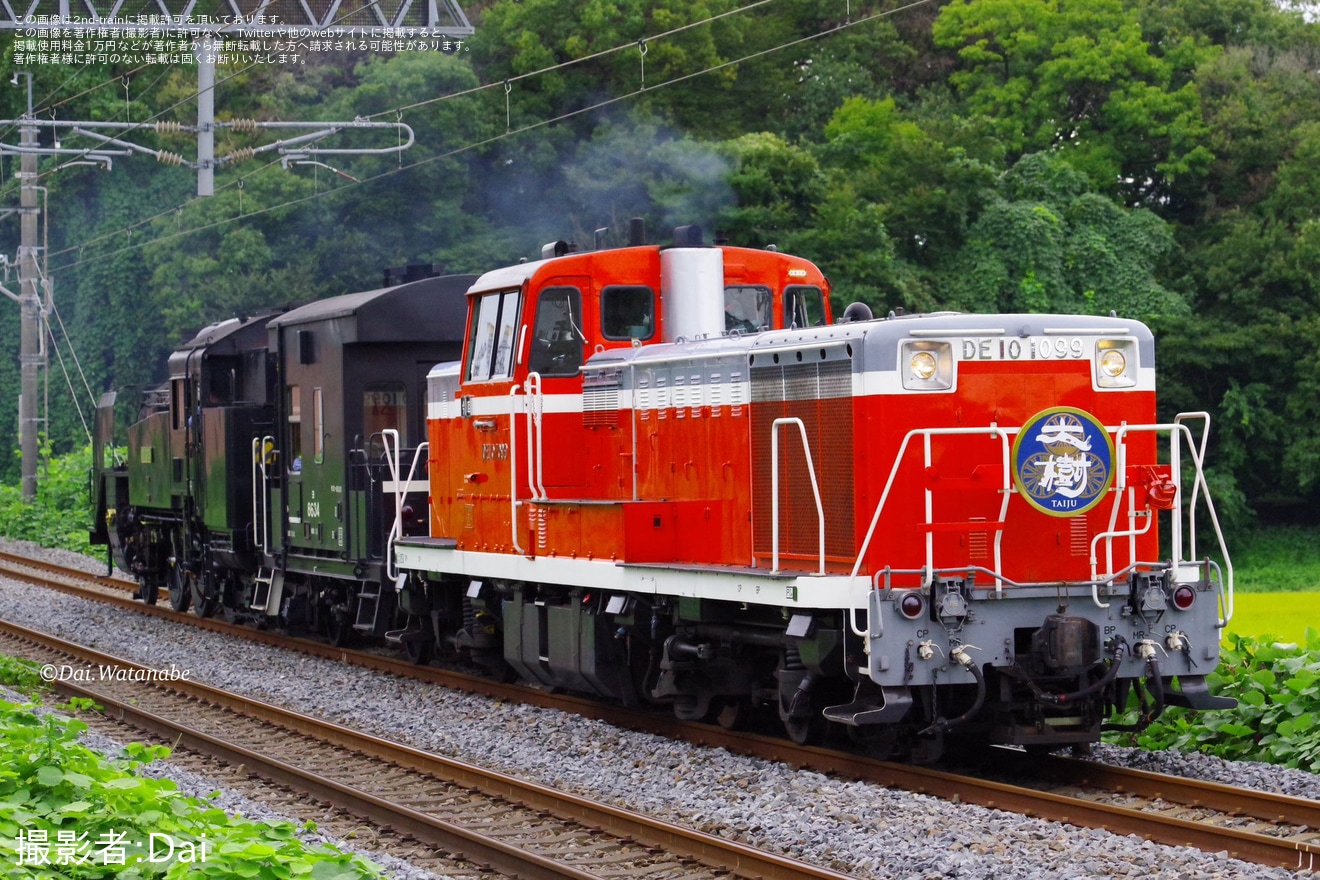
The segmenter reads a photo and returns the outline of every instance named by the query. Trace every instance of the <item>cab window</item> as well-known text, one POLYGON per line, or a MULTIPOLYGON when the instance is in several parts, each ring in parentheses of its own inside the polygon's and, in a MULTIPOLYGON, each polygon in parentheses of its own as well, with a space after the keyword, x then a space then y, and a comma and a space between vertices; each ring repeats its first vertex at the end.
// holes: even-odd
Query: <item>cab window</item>
POLYGON ((582 313, 580 292, 574 287, 546 288, 540 295, 533 330, 529 369, 543 376, 571 376, 577 374, 583 361, 583 347, 586 340, 581 328, 582 313))
POLYGON ((319 464, 324 462, 325 443, 323 389, 317 386, 313 391, 312 423, 313 427, 313 454, 315 463, 319 464))
POLYGON ((288 387, 287 407, 290 442, 289 448, 293 457, 289 464, 290 471, 296 473, 302 471, 302 433, 301 402, 300 386, 294 385, 288 387))
POLYGON ((518 321, 520 290, 509 290, 480 296, 472 309, 472 323, 469 329, 470 343, 467 374, 468 381, 484 381, 507 378, 511 375, 515 333, 518 321))
POLYGON ((401 446, 408 447, 407 424, 407 391, 403 383, 383 383, 368 385, 364 393, 363 404, 363 414, 364 434, 371 439, 387 429, 393 429, 399 432, 401 446))
POLYGON ((772 295, 770 289, 763 286, 738 285, 725 287, 724 295, 725 317, 725 332, 752 333, 771 328, 773 322, 772 295))
POLYGON ((825 311, 823 294, 820 288, 813 285, 793 285, 785 288, 784 295, 784 323, 786 328, 794 327, 801 328, 825 325, 825 311))
POLYGON ((644 286, 606 286, 601 293, 601 327, 604 338, 614 340, 631 339, 646 340, 654 334, 654 320, 655 298, 651 288, 644 286))

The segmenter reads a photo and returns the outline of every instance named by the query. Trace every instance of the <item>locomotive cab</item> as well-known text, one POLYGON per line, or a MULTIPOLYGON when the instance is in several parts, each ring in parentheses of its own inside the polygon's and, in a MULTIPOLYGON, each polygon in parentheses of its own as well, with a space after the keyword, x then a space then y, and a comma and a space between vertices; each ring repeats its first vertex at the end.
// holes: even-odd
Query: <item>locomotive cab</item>
POLYGON ((92 533, 95 541, 108 542, 118 567, 139 579, 141 597, 152 604, 164 585, 176 610, 184 610, 194 603, 214 611, 226 573, 255 565, 250 472, 241 464, 248 459, 247 437, 272 420, 270 375, 266 372, 265 327, 269 314, 252 318, 232 319, 209 326, 169 357, 169 381, 144 393, 139 418, 128 430, 128 456, 124 462, 107 467, 106 456, 113 430, 116 395, 105 395, 98 405, 96 455, 97 505, 105 505, 106 528, 92 533))
POLYGON ((253 612, 278 619, 285 626, 319 629, 341 644, 355 631, 381 636, 394 624, 395 594, 387 550, 390 537, 426 531, 427 477, 422 407, 428 370, 436 361, 458 355, 464 321, 462 292, 472 283, 472 276, 439 276, 315 302, 285 313, 268 324, 269 347, 279 381, 278 415, 272 431, 247 438, 252 450, 280 449, 282 456, 255 454, 256 492, 251 502, 263 511, 257 532, 264 559, 246 604, 253 612))

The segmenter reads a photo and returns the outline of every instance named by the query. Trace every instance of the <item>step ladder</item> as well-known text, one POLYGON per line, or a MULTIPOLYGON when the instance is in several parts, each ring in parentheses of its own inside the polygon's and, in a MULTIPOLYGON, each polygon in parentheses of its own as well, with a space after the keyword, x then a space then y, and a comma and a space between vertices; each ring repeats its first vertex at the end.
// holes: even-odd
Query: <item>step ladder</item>
POLYGON ((254 611, 260 611, 269 613, 268 608, 273 600, 276 604, 276 608, 281 597, 284 575, 284 570, 268 569, 261 567, 254 581, 254 591, 250 607, 254 611))
MULTIPOLYGON (((394 604, 381 601, 385 598, 386 586, 383 582, 360 581, 361 589, 358 595, 358 602, 354 625, 355 630, 370 633, 376 631, 377 623, 383 607, 386 608, 386 613, 393 613, 394 604)), ((392 586, 396 595, 401 590, 407 578, 407 573, 401 573, 392 586)))

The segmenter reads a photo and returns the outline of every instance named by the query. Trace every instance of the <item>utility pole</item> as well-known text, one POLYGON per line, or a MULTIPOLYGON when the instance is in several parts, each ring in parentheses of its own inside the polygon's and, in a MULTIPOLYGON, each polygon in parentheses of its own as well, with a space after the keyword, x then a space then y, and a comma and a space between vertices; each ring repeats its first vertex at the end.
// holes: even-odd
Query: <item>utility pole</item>
MULTIPOLYGON (((20 167, 21 195, 20 206, 21 238, 19 252, 21 331, 21 391, 19 413, 21 464, 21 495, 26 503, 36 498, 38 449, 38 370, 42 363, 42 336, 36 265, 38 217, 36 183, 38 160, 36 152, 24 151, 21 156, 20 167)), ((37 130, 33 113, 32 73, 20 72, 27 80, 27 111, 21 127, 21 144, 31 150, 37 147, 37 130)))
POLYGON ((203 197, 214 196, 214 102, 216 41, 207 36, 200 41, 198 57, 198 110, 197 117, 198 157, 197 161, 198 179, 198 196, 203 197))

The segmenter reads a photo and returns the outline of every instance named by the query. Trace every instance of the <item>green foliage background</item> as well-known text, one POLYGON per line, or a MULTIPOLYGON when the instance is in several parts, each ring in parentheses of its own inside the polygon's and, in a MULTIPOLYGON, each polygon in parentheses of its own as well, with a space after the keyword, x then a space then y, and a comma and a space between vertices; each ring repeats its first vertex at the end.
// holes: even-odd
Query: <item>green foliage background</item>
MULTIPOLYGON (((1146 319, 1158 330, 1161 408, 1212 412, 1216 495, 1235 523, 1316 521, 1320 503, 1320 433, 1307 429, 1320 419, 1320 145, 1320 27, 1270 0, 937 0, 911 8, 876 0, 840 4, 778 0, 743 11, 731 0, 494 0, 464 6, 478 30, 459 53, 306 53, 302 64, 221 67, 215 103, 220 119, 404 121, 417 131, 417 145, 400 156, 344 156, 318 166, 249 159, 221 167, 214 198, 197 199, 193 172, 131 156, 109 171, 41 163, 51 214, 49 263, 60 315, 92 391, 72 381, 84 412, 96 393, 160 380, 166 353, 187 334, 214 320, 377 285, 382 268, 423 261, 476 272, 534 255, 541 242, 565 238, 589 247, 598 228, 618 243, 630 216, 644 216, 657 239, 673 224, 697 222, 739 244, 794 250, 818 262, 833 281, 838 308, 859 299, 878 309, 1109 312, 1146 319)), ((127 68, 28 63, 39 117, 192 122, 197 72, 189 64, 127 68)), ((49 436, 57 454, 83 446, 85 434, 53 360, 49 436)), ((11 412, 17 391, 17 308, 0 308, 0 406, 11 412)), ((194 154, 189 136, 139 132, 132 139, 152 148, 194 154)), ((0 157, 0 205, 17 203, 16 158, 0 157)), ((0 116, 15 120, 25 105, 24 89, 0 86, 0 116)), ((216 154, 261 144, 261 138, 221 130, 216 154)), ((0 34, 0 83, 15 70, 13 33, 0 34)), ((16 251, 17 220, 0 218, 0 251, 16 251)), ((16 447, 14 419, 0 417, 0 449, 16 447)), ((0 456, 0 481, 17 478, 18 461, 0 456)), ((379 146, 356 134, 339 146, 379 146)))
POLYGON ((89 484, 91 461, 91 447, 85 448, 62 456, 48 457, 46 467, 39 469, 37 498, 34 503, 23 502, 18 484, 0 485, 0 535, 11 539, 32 541, 47 547, 58 547, 95 556, 103 552, 102 548, 93 548, 88 541, 89 484))

